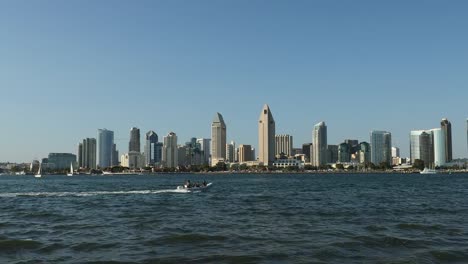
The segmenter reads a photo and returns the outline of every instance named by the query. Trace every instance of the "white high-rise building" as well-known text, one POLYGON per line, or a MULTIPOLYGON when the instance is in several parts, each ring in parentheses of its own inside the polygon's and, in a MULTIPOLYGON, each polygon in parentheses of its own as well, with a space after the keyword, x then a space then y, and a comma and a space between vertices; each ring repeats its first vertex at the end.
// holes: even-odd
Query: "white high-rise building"
POLYGON ((163 150, 163 160, 164 166, 170 168, 174 168, 178 166, 178 160, 177 141, 177 137, 175 133, 174 132, 170 132, 167 136, 164 137, 163 150))
POLYGON ((392 147, 392 157, 400 157, 400 149, 397 147, 392 147))
POLYGON ((371 162, 376 165, 378 165, 383 162, 387 163, 388 165, 392 165, 391 144, 392 146, 391 139, 391 133, 386 131, 371 131, 370 135, 371 153, 371 162))
POLYGON ((233 141, 232 140, 230 144, 226 144, 226 161, 231 162, 235 162, 235 142, 233 141))
POLYGON ((435 129, 431 129, 433 141, 434 153, 434 166, 442 166, 446 164, 446 139, 445 130, 441 128, 437 128, 435 129))
POLYGON ((224 121, 223 117, 220 113, 216 113, 211 126, 211 154, 211 166, 215 166, 219 162, 225 160, 226 156, 226 125, 224 121))
POLYGON ((263 163, 263 165, 267 166, 271 166, 275 159, 275 122, 270 109, 269 106, 265 104, 260 115, 258 128, 259 132, 259 146, 258 144, 259 152, 259 162, 263 163))
POLYGON ((293 137, 290 135, 276 135, 275 138, 275 155, 277 156, 281 156, 279 155, 283 154, 287 157, 289 157, 293 156, 293 137))
POLYGON ((312 146, 313 153, 311 154, 312 158, 312 165, 318 167, 326 164, 327 160, 327 127, 325 123, 326 122, 320 122, 314 126, 312 141, 313 141, 312 146))

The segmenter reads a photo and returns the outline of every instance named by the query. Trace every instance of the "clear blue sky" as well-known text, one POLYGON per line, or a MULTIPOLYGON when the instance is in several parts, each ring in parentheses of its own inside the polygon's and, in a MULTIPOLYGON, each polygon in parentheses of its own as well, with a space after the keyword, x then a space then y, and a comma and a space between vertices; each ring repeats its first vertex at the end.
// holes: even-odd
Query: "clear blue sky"
POLYGON ((11 0, 0 2, 0 82, 1 100, 0 161, 26 161, 44 157, 50 152, 76 152, 76 144, 85 137, 96 137, 98 127, 113 130, 121 153, 127 151, 130 126, 138 126, 144 132, 153 129, 161 138, 171 131, 176 132, 181 143, 192 137, 210 137, 210 125, 215 112, 222 113, 227 124, 228 141, 257 145, 257 119, 264 103, 268 103, 276 121, 276 132, 294 135, 295 147, 311 141, 313 125, 323 120, 328 124, 328 144, 337 144, 348 138, 368 141, 371 129, 387 130, 392 133, 394 145, 400 147, 404 156, 409 155, 409 130, 437 128, 441 118, 446 117, 453 123, 454 157, 467 157, 466 128, 468 88, 468 1, 266 1, 247 0, 225 1, 98 1, 91 0, 61 1, 35 1, 11 0))

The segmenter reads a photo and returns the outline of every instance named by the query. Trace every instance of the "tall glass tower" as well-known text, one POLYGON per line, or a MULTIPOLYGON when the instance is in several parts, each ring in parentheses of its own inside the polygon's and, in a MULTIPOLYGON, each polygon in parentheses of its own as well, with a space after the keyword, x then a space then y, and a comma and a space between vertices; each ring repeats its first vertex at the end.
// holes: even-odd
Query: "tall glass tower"
POLYGON ((104 168, 109 167, 112 165, 112 159, 113 153, 112 153, 114 142, 114 132, 106 129, 99 129, 98 132, 98 137, 97 141, 98 149, 97 147, 98 155, 98 159, 97 163, 100 168, 104 168))

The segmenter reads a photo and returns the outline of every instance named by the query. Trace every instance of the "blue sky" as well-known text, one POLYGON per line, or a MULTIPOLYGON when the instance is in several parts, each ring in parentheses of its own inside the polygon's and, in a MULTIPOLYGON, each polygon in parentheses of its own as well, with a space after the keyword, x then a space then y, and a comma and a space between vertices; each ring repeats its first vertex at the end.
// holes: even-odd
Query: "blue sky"
POLYGON ((181 143, 192 137, 210 137, 210 123, 216 112, 222 113, 227 124, 228 141, 257 145, 257 119, 264 103, 268 103, 276 121, 276 132, 294 135, 295 147, 311 141, 313 125, 323 120, 327 123, 329 144, 337 144, 348 138, 368 141, 371 129, 392 131, 394 145, 400 147, 403 155, 409 155, 409 130, 439 127, 440 118, 446 117, 452 122, 455 157, 467 157, 466 127, 468 88, 468 15, 468 2, 464 1, 179 1, 30 1, 0 1, 0 82, 2 123, 0 133, 0 161, 25 161, 44 157, 50 152, 76 152, 76 144, 85 137, 96 137, 98 127, 115 131, 116 142, 121 153, 127 151, 130 126, 138 126, 144 132, 154 130, 161 138, 172 130, 177 134, 181 143))

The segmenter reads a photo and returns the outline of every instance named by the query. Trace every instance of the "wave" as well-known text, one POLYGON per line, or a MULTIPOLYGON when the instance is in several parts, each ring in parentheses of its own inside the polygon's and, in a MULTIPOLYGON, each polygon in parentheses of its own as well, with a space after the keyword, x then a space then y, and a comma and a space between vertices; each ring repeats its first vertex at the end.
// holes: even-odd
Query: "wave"
POLYGON ((164 190, 143 190, 121 191, 98 191, 76 192, 30 192, 8 193, 0 193, 0 198, 19 197, 59 197, 74 196, 83 197, 89 196, 112 195, 120 195, 143 194, 149 194, 172 193, 188 193, 188 191, 184 189, 179 190, 177 189, 168 189, 164 190))

